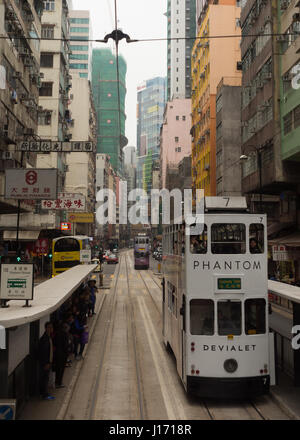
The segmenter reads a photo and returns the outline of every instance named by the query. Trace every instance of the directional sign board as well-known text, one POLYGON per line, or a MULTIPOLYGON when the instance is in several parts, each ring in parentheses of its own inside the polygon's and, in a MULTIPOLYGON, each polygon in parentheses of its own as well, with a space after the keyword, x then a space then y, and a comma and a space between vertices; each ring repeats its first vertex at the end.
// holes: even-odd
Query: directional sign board
POLYGON ((90 263, 91 261, 91 250, 87 249, 85 250, 80 250, 80 262, 86 263, 90 263))
POLYGON ((0 399, 0 420, 13 420, 15 419, 16 407, 16 400, 14 399, 0 399))
POLYGON ((57 169, 5 169, 5 198, 22 200, 21 199, 29 200, 44 199, 57 199, 57 169))
POLYGON ((60 152, 96 152, 96 147, 94 143, 89 141, 74 141, 70 142, 52 141, 22 141, 17 144, 16 151, 31 152, 41 153, 60 152))
POLYGON ((0 299, 7 300, 33 300, 33 264, 25 264, 18 263, 14 264, 1 264, 1 284, 0 299))
POLYGON ((41 201, 43 209, 50 209, 72 211, 85 211, 86 202, 84 194, 68 193, 58 193, 57 200, 45 200, 41 201))

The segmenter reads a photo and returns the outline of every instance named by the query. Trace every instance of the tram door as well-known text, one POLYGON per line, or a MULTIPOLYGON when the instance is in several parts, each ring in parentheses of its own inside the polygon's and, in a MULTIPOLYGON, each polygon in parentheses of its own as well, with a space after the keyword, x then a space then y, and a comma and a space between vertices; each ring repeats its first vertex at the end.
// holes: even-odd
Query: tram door
POLYGON ((182 300, 182 306, 180 310, 180 315, 182 316, 181 323, 181 365, 182 379, 185 385, 186 383, 186 298, 184 294, 183 293, 182 300))

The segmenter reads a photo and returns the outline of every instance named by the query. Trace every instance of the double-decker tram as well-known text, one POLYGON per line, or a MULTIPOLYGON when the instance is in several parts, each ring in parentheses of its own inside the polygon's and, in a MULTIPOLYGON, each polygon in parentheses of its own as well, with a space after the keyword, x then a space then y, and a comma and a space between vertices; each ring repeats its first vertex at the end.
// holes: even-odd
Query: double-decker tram
POLYGON ((149 268, 150 246, 150 239, 147 235, 146 233, 140 233, 135 237, 134 244, 134 268, 137 269, 147 269, 149 268))
POLYGON ((267 244, 266 215, 248 213, 245 197, 204 197, 204 223, 194 225, 174 224, 163 227, 163 336, 165 345, 170 346, 176 358, 178 372, 187 392, 202 397, 252 397, 267 393, 270 385, 275 383, 274 362, 274 339, 268 328, 267 285, 267 244))
POLYGON ((52 244, 52 277, 58 275, 66 270, 71 268, 77 265, 81 264, 80 251, 85 250, 90 250, 90 242, 89 237, 85 236, 66 236, 53 239, 52 244))

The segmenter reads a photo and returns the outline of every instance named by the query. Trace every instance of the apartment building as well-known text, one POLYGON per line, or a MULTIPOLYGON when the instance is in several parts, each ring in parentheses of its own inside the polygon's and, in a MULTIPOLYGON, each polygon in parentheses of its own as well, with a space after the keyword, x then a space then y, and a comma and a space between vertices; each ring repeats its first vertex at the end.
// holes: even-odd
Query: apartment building
MULTIPOLYGON (((18 204, 17 200, 4 199, 5 169, 36 167, 36 157, 34 153, 29 152, 25 154, 16 151, 16 144, 23 140, 33 140, 37 132, 39 107, 38 98, 41 78, 40 73, 40 43, 38 39, 41 35, 41 19, 43 7, 43 1, 26 0, 21 3, 13 0, 0 0, 0 33, 4 38, 0 38, 0 194, 0 212, 1 216, 0 227, 0 238, 6 240, 15 240, 18 204), (7 214, 13 215, 8 219, 7 214)), ((35 202, 31 200, 20 201, 20 212, 31 214, 35 208, 35 202)), ((30 229, 30 224, 23 221, 20 225, 20 240, 25 233, 24 229, 30 229)), ((31 235, 27 230, 27 236, 31 235)))
POLYGON ((198 38, 194 43, 192 55, 192 180, 194 189, 204 189, 205 196, 216 196, 216 101, 217 87, 222 77, 241 78, 240 53, 240 9, 235 0, 205 0, 198 9, 198 38), (216 35, 236 35, 236 38, 208 38, 216 35))

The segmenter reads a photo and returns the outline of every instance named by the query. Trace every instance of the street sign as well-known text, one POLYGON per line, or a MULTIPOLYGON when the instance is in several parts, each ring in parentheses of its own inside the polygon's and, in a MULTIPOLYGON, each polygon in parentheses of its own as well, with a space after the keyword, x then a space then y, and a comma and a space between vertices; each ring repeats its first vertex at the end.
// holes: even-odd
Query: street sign
POLYGON ((71 231, 71 223, 69 222, 61 222, 61 230, 64 231, 71 231))
POLYGON ((57 199, 57 169, 5 169, 5 199, 23 199, 27 200, 46 199, 57 199))
POLYGON ((92 213, 77 213, 73 212, 68 214, 68 219, 70 222, 79 223, 94 223, 94 214, 92 213))
POLYGON ((289 254, 285 246, 283 245, 273 245, 272 247, 272 251, 273 261, 287 261, 291 258, 289 258, 289 254))
POLYGON ((0 299, 7 300, 33 300, 33 264, 23 264, 18 263, 14 264, 1 264, 1 284, 0 299))
POLYGON ((13 420, 15 419, 16 407, 16 400, 14 399, 0 399, 0 420, 13 420))
POLYGON ((80 262, 86 263, 90 263, 91 261, 91 250, 89 249, 85 249, 87 250, 80 250, 80 262))
POLYGON ((93 142, 87 141, 74 141, 70 142, 52 141, 20 141, 16 147, 16 151, 33 152, 39 153, 39 152, 43 153, 56 152, 96 152, 96 146, 93 142))
POLYGON ((57 200, 42 200, 41 204, 43 209, 65 210, 68 211, 85 211, 85 207, 86 203, 84 194, 62 193, 58 193, 57 200))

